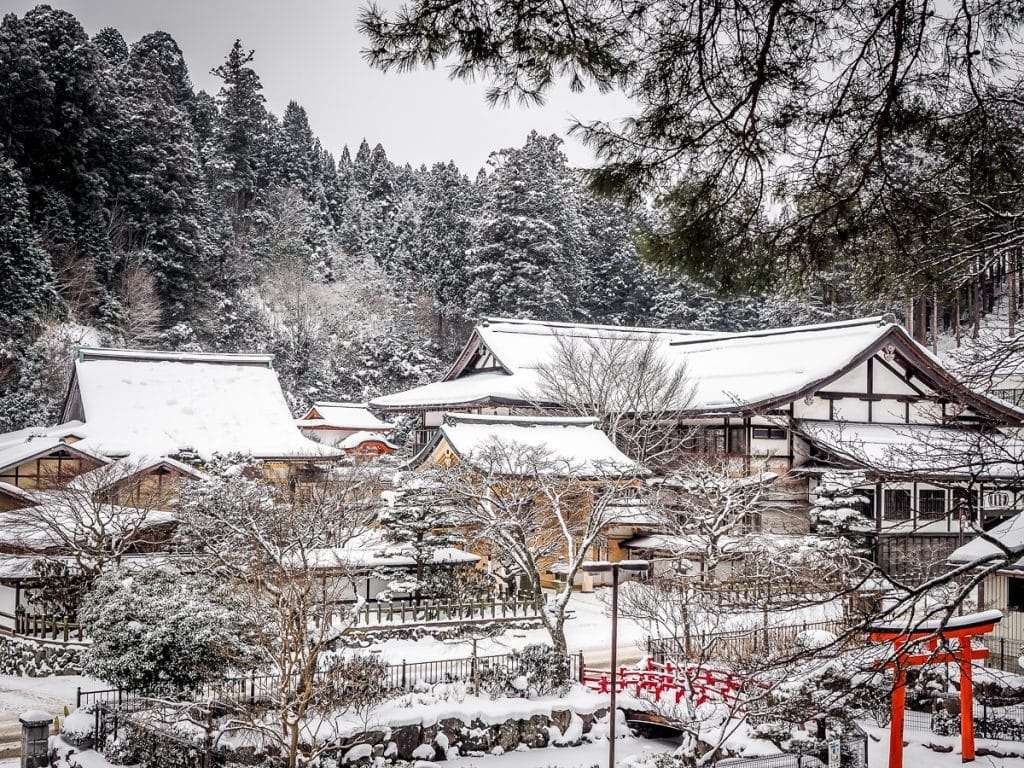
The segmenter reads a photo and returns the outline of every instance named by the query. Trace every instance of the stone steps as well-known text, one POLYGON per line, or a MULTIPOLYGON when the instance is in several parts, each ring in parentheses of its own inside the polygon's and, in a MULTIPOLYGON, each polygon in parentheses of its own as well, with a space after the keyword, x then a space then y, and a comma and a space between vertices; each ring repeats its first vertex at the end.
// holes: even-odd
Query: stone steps
POLYGON ((0 738, 0 760, 8 758, 13 758, 20 757, 21 753, 21 745, 20 738, 15 741, 6 741, 0 738))

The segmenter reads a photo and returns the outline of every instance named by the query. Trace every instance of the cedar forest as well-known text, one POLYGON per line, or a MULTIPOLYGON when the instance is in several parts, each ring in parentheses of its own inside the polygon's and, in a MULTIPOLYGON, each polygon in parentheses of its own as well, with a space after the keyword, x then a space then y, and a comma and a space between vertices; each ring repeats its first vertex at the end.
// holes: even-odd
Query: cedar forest
POLYGON ((529 135, 520 147, 496 148, 487 167, 471 179, 450 161, 417 168, 390 162, 383 146, 364 140, 354 153, 345 146, 336 158, 320 144, 301 105, 291 102, 279 118, 266 110, 253 54, 237 41, 214 72, 223 83, 216 95, 194 90, 180 46, 165 32, 150 33, 130 45, 111 27, 90 37, 72 14, 41 5, 22 16, 8 14, 0 31, 0 432, 56 420, 74 345, 82 343, 187 350, 270 352, 294 412, 315 399, 360 399, 425 381, 444 367, 476 318, 493 316, 715 329, 739 329, 825 320, 879 307, 847 295, 841 302, 814 283, 764 296, 720 296, 696 279, 650 266, 637 255, 637 234, 656 224, 657 213, 590 195, 581 174, 568 166, 557 136, 529 135))

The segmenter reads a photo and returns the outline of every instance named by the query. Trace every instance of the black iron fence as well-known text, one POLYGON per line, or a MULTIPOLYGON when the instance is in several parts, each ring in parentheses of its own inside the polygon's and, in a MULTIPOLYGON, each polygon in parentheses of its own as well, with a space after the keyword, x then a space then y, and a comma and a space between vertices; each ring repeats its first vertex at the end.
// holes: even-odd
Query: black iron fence
POLYGON ((989 650, 989 656, 985 663, 989 667, 1018 674, 1024 673, 1019 661, 1024 654, 1024 642, 993 637, 985 637, 984 644, 989 650))
POLYGON ((834 755, 838 755, 838 764, 844 768, 868 768, 868 736, 862 729, 855 725, 850 732, 834 739, 824 741, 819 745, 804 750, 769 756, 754 758, 740 758, 721 760, 715 764, 720 768, 821 768, 836 764, 829 758, 834 755))
MULTIPOLYGON (((1014 703, 1005 704, 976 699, 974 703, 974 729, 975 737, 999 740, 1024 741, 1024 704, 1014 703)), ((904 730, 931 732, 940 735, 950 736, 959 734, 961 727, 961 714, 958 700, 954 698, 937 702, 933 712, 909 710, 904 711, 904 730)))
MULTIPOLYGON (((412 690, 418 685, 432 685, 440 683, 471 682, 485 669, 500 668, 513 675, 518 671, 521 660, 517 654, 501 654, 416 662, 403 661, 399 664, 387 665, 385 673, 385 688, 395 692, 412 690)), ((215 702, 228 705, 251 706, 287 696, 299 679, 290 680, 276 674, 252 674, 207 682, 194 691, 180 697, 184 700, 215 702)), ((77 688, 77 706, 101 704, 118 709, 132 708, 145 698, 140 692, 117 688, 88 691, 77 688)), ((575 680, 580 679, 584 661, 582 652, 569 655, 570 675, 575 680)), ((321 682, 329 677, 330 671, 317 674, 321 682)))

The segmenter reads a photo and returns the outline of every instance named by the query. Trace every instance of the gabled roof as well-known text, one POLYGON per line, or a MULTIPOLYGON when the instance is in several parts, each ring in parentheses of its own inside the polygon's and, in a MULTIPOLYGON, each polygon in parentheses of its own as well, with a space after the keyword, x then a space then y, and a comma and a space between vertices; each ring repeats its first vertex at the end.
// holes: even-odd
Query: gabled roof
POLYGON ((261 459, 336 458, 342 454, 335 449, 309 440, 298 431, 285 401, 270 356, 164 352, 80 348, 63 411, 64 418, 79 418, 84 422, 82 446, 112 456, 138 455, 165 456, 191 450, 205 459, 215 454, 241 453, 261 459))
POLYGON ((26 438, 22 440, 9 440, 5 439, 11 434, 0 436, 0 471, 13 467, 34 459, 43 457, 59 449, 64 450, 79 457, 93 460, 101 464, 106 464, 110 460, 98 452, 91 450, 79 440, 73 443, 65 442, 64 437, 47 435, 43 432, 26 438))
POLYGON ((985 414, 1014 425, 1024 422, 1024 412, 1003 402, 969 390, 944 369, 940 361, 911 338, 901 327, 881 316, 854 320, 743 333, 716 333, 501 320, 489 320, 477 326, 462 353, 441 381, 371 400, 371 406, 385 410, 442 410, 455 407, 528 404, 544 399, 538 368, 558 359, 559 337, 578 340, 613 338, 635 340, 639 348, 654 339, 663 358, 684 369, 694 388, 692 399, 678 405, 678 410, 698 414, 749 412, 780 406, 822 388, 874 355, 887 350, 902 357, 919 376, 931 379, 938 389, 960 397, 985 414))
POLYGON ((374 432, 390 431, 395 425, 380 420, 367 409, 367 403, 321 402, 315 402, 297 422, 299 427, 308 428, 328 428, 374 432))
POLYGON ((827 452, 831 457, 892 476, 904 474, 925 477, 994 479, 1022 479, 1019 459, 1024 458, 1024 442, 996 431, 982 431, 948 426, 801 420, 795 424, 798 434, 827 452))
MULTIPOLYGON (((523 449, 543 452, 543 458, 550 463, 550 472, 587 478, 618 477, 642 477, 650 472, 621 452, 598 426, 597 420, 592 418, 531 417, 519 416, 483 416, 447 413, 434 438, 413 462, 414 466, 420 466, 442 439, 461 461, 483 465, 486 451, 496 444, 508 449, 510 462, 517 461, 516 451, 523 449)), ((533 471, 524 467, 521 472, 533 471)))
POLYGON ((964 565, 974 563, 994 562, 1004 557, 1008 559, 1007 566, 1019 568, 1024 567, 1021 559, 1024 555, 1024 514, 1019 514, 994 527, 983 535, 979 535, 957 549, 948 557, 948 561, 955 565, 964 565), (1006 555, 1006 549, 1010 554, 1006 555))
POLYGON ((148 457, 126 456, 96 469, 77 476, 67 484, 73 488, 81 488, 85 490, 98 491, 115 485, 133 477, 160 468, 172 469, 195 480, 207 479, 207 474, 193 467, 170 457, 148 457))

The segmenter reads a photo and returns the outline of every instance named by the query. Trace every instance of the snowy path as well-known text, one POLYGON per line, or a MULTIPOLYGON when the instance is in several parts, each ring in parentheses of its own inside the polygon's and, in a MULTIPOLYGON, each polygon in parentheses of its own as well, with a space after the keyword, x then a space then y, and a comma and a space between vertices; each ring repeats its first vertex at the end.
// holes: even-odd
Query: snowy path
POLYGON ((0 745, 16 740, 20 737, 20 725, 17 719, 22 712, 32 709, 42 709, 53 715, 63 717, 65 706, 74 710, 76 698, 76 688, 93 689, 106 687, 101 681, 81 676, 64 676, 36 678, 2 675, 0 679, 0 745))

